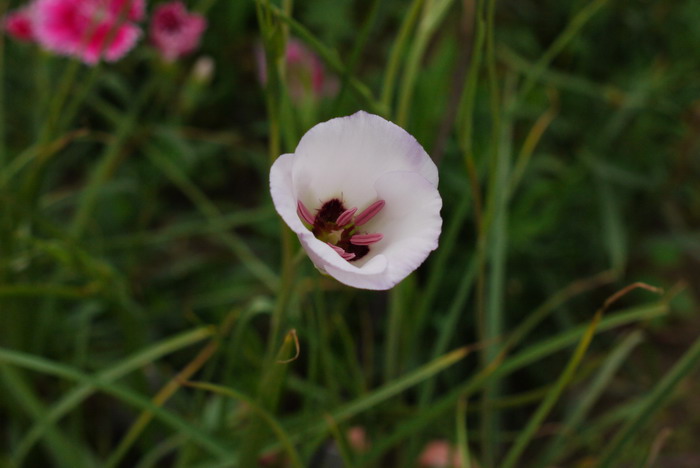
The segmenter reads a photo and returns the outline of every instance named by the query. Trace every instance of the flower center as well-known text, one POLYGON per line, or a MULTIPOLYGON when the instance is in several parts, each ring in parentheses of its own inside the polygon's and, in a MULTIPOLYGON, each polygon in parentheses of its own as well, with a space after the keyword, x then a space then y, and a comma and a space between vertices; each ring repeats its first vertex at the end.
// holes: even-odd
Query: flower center
POLYGON ((379 233, 369 233, 361 232, 360 227, 368 222, 381 211, 385 204, 384 200, 379 200, 371 204, 359 214, 357 207, 346 209, 341 200, 335 198, 323 203, 314 216, 299 199, 297 203, 297 212, 300 218, 318 239, 325 242, 343 258, 348 261, 355 261, 361 259, 369 253, 371 245, 382 240, 383 235, 379 233))
POLYGON ((160 25, 163 29, 169 33, 178 33, 182 26, 182 22, 180 17, 174 12, 170 11, 165 11, 160 17, 160 25))

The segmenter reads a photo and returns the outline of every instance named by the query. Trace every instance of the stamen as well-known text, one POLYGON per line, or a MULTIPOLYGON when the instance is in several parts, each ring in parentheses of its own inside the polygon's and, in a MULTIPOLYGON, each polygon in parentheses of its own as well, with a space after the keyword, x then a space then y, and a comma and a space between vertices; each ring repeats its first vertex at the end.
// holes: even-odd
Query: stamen
POLYGON ((378 242, 383 239, 383 235, 379 233, 373 233, 371 234, 357 234, 353 235, 350 239, 350 243, 356 245, 370 245, 378 242))
POLYGON ((302 200, 298 200, 297 207, 297 212, 298 214, 307 224, 314 225, 314 217, 301 201, 302 200))
POLYGON ((328 245, 335 251, 339 254, 342 255, 346 253, 344 249, 328 242, 327 241, 327 245, 328 245))
POLYGON ((356 217, 354 223, 356 226, 360 226, 370 221, 374 216, 380 212, 385 205, 385 200, 378 200, 372 204, 356 217))
POLYGON ((338 246, 329 243, 326 244, 328 245, 344 259, 348 261, 354 258, 355 258, 356 254, 347 252, 342 248, 338 246))
POLYGON ((349 209, 345 211, 337 218, 336 223, 337 226, 344 226, 349 223, 356 212, 358 208, 354 207, 356 208, 349 209))

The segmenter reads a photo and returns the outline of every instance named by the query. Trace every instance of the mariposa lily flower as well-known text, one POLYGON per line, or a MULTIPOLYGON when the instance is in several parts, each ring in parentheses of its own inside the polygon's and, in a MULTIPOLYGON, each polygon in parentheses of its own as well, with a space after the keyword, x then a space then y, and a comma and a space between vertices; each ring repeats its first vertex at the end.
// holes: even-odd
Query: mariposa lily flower
POLYGON ((356 288, 383 290, 393 287, 419 266, 437 246, 442 224, 440 213, 442 201, 437 189, 438 173, 436 166, 418 142, 402 128, 376 115, 359 112, 350 116, 338 118, 316 125, 303 136, 294 153, 281 155, 272 166, 270 176, 271 195, 276 209, 286 223, 298 236, 302 245, 317 268, 345 284, 356 288))

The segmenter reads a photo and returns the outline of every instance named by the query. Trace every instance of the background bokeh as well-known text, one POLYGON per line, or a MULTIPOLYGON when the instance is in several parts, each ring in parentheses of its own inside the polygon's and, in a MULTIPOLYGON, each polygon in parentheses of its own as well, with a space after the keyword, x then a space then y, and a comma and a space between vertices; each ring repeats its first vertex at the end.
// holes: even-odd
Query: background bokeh
MULTIPOLYGON (((221 467, 228 466, 392 467, 433 466, 423 456, 428 443, 440 440, 462 454, 461 466, 581 466, 700 467, 700 384, 696 367, 700 354, 700 61, 700 4, 692 0, 524 1, 370 0, 206 0, 185 2, 209 22, 198 50, 173 62, 164 62, 148 39, 148 17, 140 43, 120 61, 89 66, 4 36, 0 47, 0 466, 56 467, 133 466, 221 467), (269 166, 278 153, 292 152, 301 135, 316 123, 361 110, 382 114, 414 135, 439 166, 444 226, 440 247, 419 270, 389 293, 353 290, 318 274, 274 211, 268 191, 269 166), (631 290, 596 317, 606 299, 637 281, 664 291, 631 290), (289 61, 284 44, 297 41, 311 60, 289 61), (313 88, 310 75, 323 73, 324 91, 313 88), (261 61, 267 60, 267 80, 261 83, 261 61)), ((0 13, 22 6, 24 2, 0 0, 0 13)))

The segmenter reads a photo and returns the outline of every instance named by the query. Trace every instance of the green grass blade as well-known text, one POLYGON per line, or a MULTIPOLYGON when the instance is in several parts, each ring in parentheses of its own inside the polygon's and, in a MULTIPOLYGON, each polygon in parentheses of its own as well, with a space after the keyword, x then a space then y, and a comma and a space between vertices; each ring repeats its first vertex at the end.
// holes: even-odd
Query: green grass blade
MULTIPOLYGON (((489 185, 489 196, 485 216, 493 221, 487 225, 484 235, 488 237, 486 249, 488 272, 486 278, 486 305, 483 316, 482 341, 492 343, 503 335, 505 328, 505 287, 508 250, 508 226, 509 220, 508 183, 511 173, 512 120, 508 115, 503 120, 493 122, 499 133, 499 141, 493 143, 495 154, 495 165, 492 164, 489 185)), ((485 463, 488 464, 500 447, 500 413, 488 408, 492 400, 498 398, 501 391, 501 381, 492 381, 485 387, 482 401, 481 429, 485 463)), ((482 359, 486 362, 494 361, 500 350, 500 345, 490 344, 482 352, 482 359)), ((506 86, 509 100, 512 80, 506 86)))
MULTIPOLYGON (((160 170, 188 197, 197 208, 210 222, 215 223, 222 215, 218 208, 187 176, 182 170, 154 146, 149 146, 146 153, 150 160, 160 170)), ((279 278, 243 241, 239 236, 229 232, 219 232, 216 236, 235 253, 249 271, 268 287, 272 290, 276 290, 279 284, 279 278)))
POLYGON ((416 370, 389 383, 365 396, 345 405, 338 409, 332 412, 333 418, 338 421, 344 421, 380 403, 433 376, 463 359, 470 353, 469 348, 460 348, 449 353, 427 364, 416 370))
POLYGON ((326 417, 329 431, 334 440, 344 468, 356 468, 352 455, 352 451, 349 446, 347 439, 343 434, 335 421, 329 416, 326 417))
POLYGON ((45 158, 49 158, 73 141, 83 138, 89 134, 85 129, 79 129, 65 134, 46 144, 38 143, 31 145, 13 158, 0 172, 0 189, 4 188, 9 182, 17 179, 21 171, 34 163, 40 157, 45 158))
POLYGON ((601 367, 598 373, 586 390, 582 392, 582 396, 571 413, 566 418, 556 436, 549 444, 546 450, 536 465, 541 468, 551 465, 558 455, 566 446, 567 439, 572 435, 581 424, 595 403, 600 397, 609 384, 612 378, 634 348, 642 342, 643 338, 642 332, 638 330, 628 335, 609 355, 601 367))
MULTIPOLYGON (((519 95, 519 101, 525 99, 548 66, 554 59, 576 37, 585 25, 609 0, 593 0, 578 12, 574 16, 565 28, 530 70, 524 83, 521 88, 519 95)), ((513 108, 518 103, 513 102, 513 108)))
POLYGON ((396 117, 397 124, 404 127, 408 124, 408 119, 410 114, 411 104, 422 58, 432 37, 440 23, 451 6, 452 0, 426 0, 422 10, 422 14, 416 34, 416 37, 409 50, 405 68, 402 77, 402 86, 399 95, 399 99, 396 117))
POLYGON ((463 468, 471 468, 471 458, 468 441, 467 399, 463 398, 458 401, 456 415, 456 423, 457 449, 459 454, 459 458, 461 462, 460 467, 463 468))
MULTIPOLYGON (((381 103, 384 109, 389 112, 394 95, 394 89, 396 85, 396 79, 400 66, 400 62, 404 54, 408 41, 410 33, 414 29, 419 17, 423 4, 423 0, 413 0, 413 1, 406 14, 399 30, 399 32, 392 46, 386 69, 382 88, 381 103)), ((391 115, 385 115, 390 119, 391 115)))
POLYGON ((128 250, 134 248, 148 247, 190 237, 213 235, 234 229, 274 220, 276 213, 268 207, 240 210, 211 219, 207 223, 198 217, 194 219, 175 223, 156 230, 147 230, 108 238, 103 241, 103 249, 128 250))
MULTIPOLYGON (((274 354, 268 354, 264 361, 258 384, 258 393, 255 399, 256 411, 258 418, 253 418, 242 440, 242 449, 240 455, 240 466, 254 466, 258 460, 265 443, 267 434, 263 425, 268 424, 279 437, 275 426, 270 424, 278 405, 284 386, 289 367, 289 363, 295 360, 299 351, 297 331, 292 329, 285 335, 281 344, 274 354)), ((232 396, 236 393, 231 389, 227 395, 232 396)), ((243 398, 243 394, 238 394, 239 398, 243 398)))
MULTIPOLYGON (((12 396, 18 407, 30 415, 32 419, 39 420, 46 411, 44 404, 31 386, 17 369, 0 363, 0 378, 5 388, 2 395, 8 397, 12 396)), ((80 447, 66 436, 63 432, 51 428, 46 435, 45 445, 53 461, 60 467, 71 468, 91 466, 95 461, 86 447, 80 447)), ((13 466, 23 466, 13 460, 13 466)))
MULTIPOLYGON (((470 348, 464 347, 455 350, 428 363, 412 372, 400 377, 369 393, 330 412, 331 417, 338 423, 346 421, 420 383, 436 375, 436 374, 462 360, 471 352, 470 348)), ((325 432, 328 424, 324 421, 316 424, 305 424, 306 429, 301 429, 299 436, 308 432, 325 432)))
POLYGON ((402 338, 405 334, 404 329, 407 321, 405 319, 405 311, 410 309, 408 306, 411 286, 409 282, 413 279, 408 279, 392 289, 389 294, 389 300, 386 329, 387 333, 384 355, 384 380, 388 382, 397 377, 400 373, 400 367, 402 338))
MULTIPOLYGON (((202 340, 212 335, 213 331, 210 327, 203 327, 169 338, 135 354, 116 365, 97 374, 95 380, 107 385, 116 380, 147 365, 164 356, 202 340)), ((84 382, 79 385, 69 392, 44 412, 42 416, 26 434, 20 442, 14 456, 19 466, 35 443, 42 437, 44 433, 63 417, 101 388, 92 382, 84 382)))
POLYGON ((71 227, 72 234, 77 238, 81 237, 96 206, 101 188, 109 178, 119 160, 124 145, 135 128, 138 124, 137 119, 157 86, 158 80, 153 77, 140 91, 138 96, 136 96, 130 109, 116 130, 114 140, 105 149, 90 175, 78 204, 71 227))
POLYGON ((699 337, 677 362, 674 366, 650 392, 641 405, 629 418, 610 443, 601 454, 599 465, 602 468, 611 468, 619 465, 620 459, 624 454, 624 450, 645 426, 653 414, 660 410, 671 398, 678 384, 694 370, 700 361, 700 339, 699 337))
POLYGON ((124 386, 111 382, 105 382, 66 365, 24 353, 0 348, 0 362, 32 370, 49 375, 92 385, 104 392, 134 407, 151 411, 156 415, 159 420, 179 433, 188 436, 211 454, 223 459, 229 459, 233 456, 228 447, 197 428, 176 414, 155 405, 148 399, 124 386))
POLYGON ((335 99, 334 108, 338 109, 342 103, 348 87, 347 76, 354 76, 360 59, 364 51, 372 31, 376 25, 382 5, 382 0, 372 0, 371 6, 369 7, 367 15, 360 30, 355 39, 352 51, 349 55, 349 59, 347 63, 348 72, 342 81, 338 95, 335 99))
POLYGON ((201 382, 188 382, 187 385, 192 387, 221 395, 243 402, 264 420, 269 426, 275 434, 288 455, 293 466, 299 468, 303 468, 304 466, 296 449, 295 449, 290 436, 271 414, 255 402, 255 400, 248 396, 231 388, 209 383, 201 382))
POLYGON ((505 457, 504 462, 500 465, 504 468, 512 468, 516 466, 522 454, 547 416, 563 393, 566 387, 571 381, 589 346, 595 334, 596 329, 602 317, 603 309, 600 309, 595 315, 592 321, 584 333, 570 360, 552 388, 548 393, 528 422, 524 429, 520 431, 515 442, 505 457))
MULTIPOLYGON (((393 433, 384 437, 380 442, 373 446, 371 453, 367 455, 367 460, 374 460, 401 441, 433 423, 435 419, 449 411, 459 398, 467 397, 480 390, 489 379, 499 379, 567 348, 578 342, 587 330, 588 326, 578 326, 552 338, 544 340, 527 348, 505 360, 499 365, 490 367, 482 370, 462 384, 431 404, 428 411, 423 411, 418 414, 414 415, 393 433)), ((666 302, 661 302, 656 304, 629 309, 603 318, 597 328, 597 333, 642 321, 647 321, 667 314, 668 306, 666 302)))
MULTIPOLYGON (((476 260, 472 259, 465 267, 460 282, 457 286, 454 297, 439 331, 438 336, 432 348, 431 357, 434 359, 443 354, 448 347, 450 342, 459 331, 457 324, 460 317, 464 311, 476 274, 476 260)), ((430 380, 425 382, 421 389, 419 399, 421 405, 428 405, 433 393, 436 382, 435 380, 430 380)))
POLYGON ((181 436, 176 436, 164 440, 153 447, 144 454, 134 468, 152 468, 162 466, 162 459, 174 451, 183 444, 184 440, 181 436))
POLYGON ((80 287, 75 287, 65 286, 58 284, 6 284, 0 286, 0 297, 25 297, 29 298, 42 297, 53 297, 65 299, 84 299, 94 294, 93 288, 90 284, 80 287))
MULTIPOLYGON (((459 237, 472 203, 465 191, 459 193, 459 202, 450 220, 446 220, 446 228, 441 236, 439 249, 435 252, 430 264, 430 269, 426 285, 422 292, 417 299, 418 303, 414 311, 412 320, 413 324, 412 336, 406 341, 415 342, 424 331, 429 314, 437 297, 447 271, 448 262, 452 261, 452 256, 459 243, 459 237)), ((469 288, 470 284, 463 281, 458 290, 458 294, 464 294, 462 288, 469 288)), ((438 350, 431 356, 434 358, 442 354, 447 348, 437 348, 438 350)), ((417 357, 418 349, 414 349, 413 362, 417 357)), ((453 303, 461 302, 455 299, 453 303)))
POLYGON ((600 206, 601 220, 604 236, 605 243, 610 259, 610 266, 614 271, 623 272, 627 261, 627 236, 625 231, 623 215, 613 188, 610 183, 598 177, 597 183, 600 206))
MULTIPOLYGON (((154 404, 161 407, 182 387, 182 382, 188 380, 206 364, 209 360, 218 350, 219 344, 217 339, 213 339, 208 344, 203 347, 193 360, 184 367, 181 371, 168 381, 152 399, 154 404)), ((126 455, 153 418, 153 413, 144 410, 132 424, 115 449, 104 464, 104 468, 111 468, 119 466, 126 455)))

